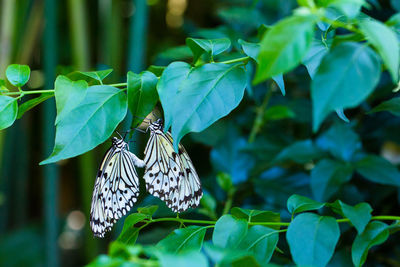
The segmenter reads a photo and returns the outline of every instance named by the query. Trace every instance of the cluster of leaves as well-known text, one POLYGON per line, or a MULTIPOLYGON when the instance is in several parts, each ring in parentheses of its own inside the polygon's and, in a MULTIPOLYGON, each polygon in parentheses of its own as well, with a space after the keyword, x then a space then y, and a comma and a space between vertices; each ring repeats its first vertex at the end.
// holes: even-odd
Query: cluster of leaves
POLYGON ((216 221, 207 221, 176 218, 166 218, 156 219, 152 218, 158 207, 154 206, 138 208, 138 213, 131 214, 126 219, 121 233, 117 240, 110 244, 109 255, 101 255, 88 266, 116 266, 126 263, 141 265, 168 266, 207 266, 211 263, 220 266, 276 266, 268 265, 274 253, 285 253, 277 247, 280 237, 280 233, 286 233, 286 237, 293 260, 298 266, 326 266, 332 257, 341 234, 339 223, 351 223, 357 231, 351 250, 353 265, 362 266, 366 261, 369 249, 386 241, 390 234, 398 231, 400 224, 388 225, 376 219, 392 219, 388 216, 372 217, 372 209, 368 203, 360 203, 354 206, 348 205, 339 200, 331 203, 321 203, 299 195, 292 195, 287 202, 287 208, 293 218, 290 223, 281 222, 280 214, 270 211, 252 210, 235 207, 231 209, 230 214, 223 215, 216 221), (161 240, 154 246, 135 245, 139 232, 148 225, 166 221, 180 223, 180 227, 161 240), (331 212, 338 214, 343 219, 336 219, 331 216, 322 216, 309 211, 318 210, 324 207, 329 208, 331 212), (213 229, 210 240, 204 242, 208 229, 213 229), (191 223, 202 224, 201 226, 184 226, 191 223))
MULTIPOLYGON (((195 263, 206 267, 208 260, 225 266, 238 263, 263 265, 269 262, 274 251, 277 263, 288 264, 288 253, 277 247, 280 232, 286 232, 286 239, 294 263, 305 266, 326 266, 331 259, 339 239, 347 231, 339 231, 338 222, 350 222, 357 229, 357 236, 351 243, 352 263, 359 267, 365 262, 368 249, 385 241, 398 228, 398 224, 388 225, 377 220, 399 220, 395 216, 371 217, 371 207, 366 203, 354 204, 368 200, 377 205, 385 198, 392 200, 400 185, 400 173, 394 163, 376 154, 381 142, 372 148, 366 142, 382 137, 398 140, 395 130, 390 136, 390 125, 399 122, 391 116, 379 130, 373 129, 377 125, 360 126, 363 116, 387 116, 376 112, 389 111, 397 117, 400 113, 400 100, 389 91, 390 99, 381 103, 381 82, 392 88, 399 83, 399 49, 400 15, 394 15, 384 23, 374 19, 361 12, 362 7, 368 8, 369 4, 362 0, 300 0, 293 14, 269 26, 247 21, 239 23, 243 34, 229 35, 226 29, 204 30, 196 34, 202 38, 188 38, 184 48, 190 52, 193 62, 175 61, 166 66, 151 66, 140 74, 129 72, 126 83, 105 85, 104 80, 111 71, 77 72, 57 77, 54 90, 26 91, 20 89, 29 79, 29 67, 17 65, 10 66, 6 74, 10 83, 18 88, 18 92, 9 92, 5 82, 1 81, 0 129, 8 127, 26 111, 55 95, 57 112, 55 150, 42 164, 51 163, 85 153, 107 140, 130 110, 134 119, 132 123, 134 127, 160 102, 164 112, 166 131, 170 128, 176 144, 188 133, 204 131, 190 137, 197 142, 213 147, 210 156, 214 172, 201 177, 205 193, 199 213, 212 219, 208 221, 173 218, 152 219, 154 208, 143 209, 127 218, 121 235, 110 247, 109 256, 100 256, 93 264, 119 265, 124 262, 152 265, 186 265, 195 263), (159 220, 208 225, 179 228, 156 246, 145 247, 134 244, 140 230, 159 220), (37 93, 43 94, 18 106, 18 99, 25 95, 37 93), (289 198, 285 212, 282 205, 293 192, 314 197, 318 202, 296 195, 289 198), (305 66, 309 77, 305 85, 300 86, 299 77, 305 76, 301 66, 305 66), (252 209, 231 208, 234 196, 236 201, 252 209), (307 211, 328 207, 327 216, 307 211), (209 228, 214 228, 210 242, 203 243, 209 228), (234 119, 215 122, 235 110, 234 119), (248 118, 254 114, 254 103, 256 104, 254 125, 249 125, 248 118), (219 203, 225 203, 221 216, 218 220, 219 203), (333 211, 344 218, 335 219, 328 213, 333 211), (331 200, 338 197, 355 206, 331 200), (344 109, 350 109, 351 123, 344 113, 344 109), (377 197, 372 190, 382 188, 377 197), (215 187, 215 176, 221 187, 215 187), (251 107, 237 106, 244 102, 251 107), (281 222, 281 217, 290 220, 290 222, 281 222), (291 85, 288 91, 283 81, 291 85), (243 101, 246 89, 248 98, 243 101), (243 133, 249 134, 248 142, 243 133), (217 176, 216 172, 226 172, 217 176)), ((219 16, 229 24, 237 24, 237 17, 244 18, 251 14, 263 21, 263 16, 254 8, 237 7, 220 11, 219 16)), ((388 211, 396 204, 389 203, 388 211)))

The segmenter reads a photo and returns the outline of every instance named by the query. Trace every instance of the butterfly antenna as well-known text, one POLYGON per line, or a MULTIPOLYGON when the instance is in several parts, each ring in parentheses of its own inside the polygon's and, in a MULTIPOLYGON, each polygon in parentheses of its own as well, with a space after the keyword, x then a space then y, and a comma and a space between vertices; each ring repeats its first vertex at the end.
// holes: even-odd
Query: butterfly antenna
POLYGON ((121 139, 124 139, 118 131, 115 132, 120 136, 121 139))
POLYGON ((128 129, 128 130, 124 132, 123 140, 124 138, 125 140, 126 135, 133 129, 128 129))
POLYGON ((147 132, 147 130, 143 130, 139 128, 133 128, 136 130, 140 132, 145 133, 147 132))

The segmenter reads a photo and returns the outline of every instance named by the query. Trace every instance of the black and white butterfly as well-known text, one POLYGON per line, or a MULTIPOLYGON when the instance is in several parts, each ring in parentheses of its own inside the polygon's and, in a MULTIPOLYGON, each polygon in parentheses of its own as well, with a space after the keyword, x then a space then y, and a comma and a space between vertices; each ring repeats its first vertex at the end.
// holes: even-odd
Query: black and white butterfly
POLYGON ((140 167, 144 167, 145 163, 135 155, 129 151, 128 143, 121 139, 113 136, 111 148, 106 153, 100 167, 94 187, 90 216, 90 226, 95 236, 104 237, 105 233, 111 230, 111 228, 116 221, 126 214, 137 200, 139 193, 139 181, 135 166, 140 167))
POLYGON ((178 154, 174 150, 172 137, 169 132, 163 133, 163 123, 160 118, 156 121, 151 123, 148 128, 150 131, 150 136, 144 152, 145 156, 144 160, 146 165, 144 178, 148 192, 166 202, 167 206, 175 212, 182 212, 190 208, 194 208, 198 206, 203 193, 202 192, 200 180, 189 156, 183 146, 179 143, 178 154))

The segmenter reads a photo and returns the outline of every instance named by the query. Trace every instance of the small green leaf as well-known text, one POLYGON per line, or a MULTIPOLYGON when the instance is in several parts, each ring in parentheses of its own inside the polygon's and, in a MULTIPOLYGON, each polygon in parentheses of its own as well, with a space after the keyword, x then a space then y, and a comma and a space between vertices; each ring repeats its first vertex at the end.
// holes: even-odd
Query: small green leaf
POLYGON ((351 178, 354 170, 352 165, 344 163, 340 161, 329 159, 323 159, 318 162, 311 172, 311 178, 310 183, 314 198, 318 201, 326 201, 336 193, 344 183, 348 182, 351 178))
POLYGON ((286 236, 294 262, 300 266, 326 266, 333 255, 335 248, 340 236, 340 232, 338 224, 333 217, 325 216, 321 216, 311 213, 305 213, 296 216, 289 226, 286 236))
POLYGON ((196 251, 200 251, 201 247, 202 247, 204 238, 208 227, 206 226, 201 227, 199 226, 190 226, 174 230, 170 235, 163 239, 157 244, 157 248, 174 253, 178 253, 189 250, 196 251))
POLYGON ((311 78, 313 79, 317 70, 317 69, 320 64, 322 59, 328 51, 328 49, 324 43, 319 39, 313 39, 311 47, 308 51, 306 55, 303 59, 302 62, 305 66, 311 78))
POLYGON ((144 214, 149 216, 149 217, 153 216, 153 214, 157 211, 158 207, 157 205, 153 205, 149 206, 141 207, 137 208, 138 213, 144 214))
POLYGON ((371 214, 372 210, 371 206, 367 203, 363 202, 356 205, 354 207, 346 204, 339 200, 338 200, 328 206, 332 206, 333 210, 338 213, 347 218, 348 218, 355 227, 356 228, 359 235, 361 235, 369 222, 371 220, 372 216, 371 214))
POLYGON ((277 161, 281 162, 289 160, 302 164, 309 162, 311 160, 317 159, 323 155, 321 150, 317 147, 314 144, 311 140, 305 140, 301 141, 298 141, 292 144, 285 148, 279 153, 275 159, 277 161))
POLYGON ((80 71, 78 72, 86 76, 94 79, 100 82, 101 85, 102 83, 102 82, 111 72, 112 74, 113 69, 105 69, 107 70, 94 71, 88 72, 84 72, 80 71))
POLYGON ((233 185, 231 176, 229 174, 220 172, 221 173, 218 173, 216 178, 217 180, 218 185, 226 192, 230 192, 235 189, 233 185))
POLYGON ((313 200, 306 197, 295 194, 291 195, 293 196, 290 196, 287 202, 287 207, 288 211, 292 214, 298 213, 306 211, 317 210, 325 206, 325 203, 321 203, 313 200))
POLYGON ((237 219, 231 215, 224 215, 216 222, 214 231, 212 237, 213 244, 223 248, 236 248, 247 233, 247 222, 242 219, 237 219))
POLYGON ((115 241, 110 244, 109 248, 109 252, 108 252, 111 257, 120 258, 125 258, 123 259, 128 260, 133 256, 137 256, 143 252, 143 248, 141 246, 137 245, 130 245, 117 241, 115 241))
POLYGON ((147 70, 153 73, 154 74, 158 77, 160 77, 165 69, 167 67, 163 66, 150 65, 147 70))
POLYGON ((87 82, 82 80, 78 81, 72 81, 65 76, 59 75, 55 82, 55 95, 57 112, 57 116, 55 122, 55 126, 68 115, 69 115, 72 110, 78 106, 85 97, 88 86, 87 82))
POLYGON ((372 247, 380 244, 386 241, 389 236, 388 225, 382 222, 378 221, 374 221, 369 223, 362 234, 358 235, 355 239, 352 246, 352 258, 354 265, 358 267, 363 265, 365 262, 368 254, 368 250, 372 247))
POLYGON ((277 243, 279 239, 279 234, 276 230, 263 226, 259 225, 255 225, 249 229, 247 234, 241 242, 238 247, 240 249, 250 251, 254 254, 254 256, 259 263, 259 264, 263 266, 269 262, 276 247, 277 243))
POLYGON ((397 38, 396 33, 390 28, 384 24, 378 21, 374 20, 360 20, 359 25, 360 25, 360 29, 364 34, 369 42, 374 46, 382 58, 392 77, 394 83, 397 83, 399 78, 399 63, 400 57, 399 42, 397 38))
POLYGON ((230 39, 226 38, 216 39, 206 40, 208 39, 203 39, 187 38, 186 41, 187 46, 190 48, 193 54, 193 62, 197 62, 200 56, 206 53, 212 60, 214 56, 215 56, 224 52, 230 48, 231 44, 230 39))
POLYGON ((30 75, 30 70, 29 66, 25 65, 14 64, 7 66, 6 72, 6 76, 10 83, 17 87, 21 87, 27 83, 29 79, 30 75))
POLYGON ((281 105, 275 105, 277 106, 272 106, 267 109, 264 114, 264 119, 267 120, 278 120, 290 118, 294 118, 295 116, 295 114, 289 107, 281 105))
POLYGON ((400 116, 400 97, 394 97, 389 100, 385 101, 381 103, 377 106, 372 109, 369 113, 381 112, 382 111, 387 111, 391 113, 396 116, 400 116))
POLYGON ((255 85, 276 75, 285 73, 295 68, 306 54, 311 45, 316 21, 315 17, 310 15, 311 16, 293 16, 282 20, 272 27, 264 36, 261 42, 260 52, 258 56, 258 61, 259 63, 254 80, 255 85))
POLYGON ((119 124, 125 117, 127 110, 127 102, 126 95, 123 91, 111 86, 102 85, 98 86, 92 86, 88 88, 85 98, 57 124, 56 131, 55 145, 52 154, 45 160, 40 163, 41 165, 56 162, 56 161, 72 157, 82 154, 92 149, 109 138, 119 124))
POLYGON ((376 183, 395 186, 400 186, 400 173, 398 169, 393 165, 389 162, 383 158, 375 155, 367 155, 367 156, 355 163, 356 171, 369 180, 376 183))
POLYGON ((132 126, 137 127, 143 120, 153 109, 158 101, 158 96, 157 92, 156 87, 158 80, 156 76, 151 72, 145 71, 139 74, 136 74, 132 72, 128 72, 128 106, 133 116, 132 126))
MULTIPOLYGON (((249 222, 269 222, 276 223, 280 222, 280 215, 281 214, 270 211, 250 210, 237 207, 235 207, 231 209, 231 214, 237 218, 239 219, 243 219, 249 222)), ((280 229, 279 225, 275 226, 267 226, 274 229, 280 229)))
POLYGON ((17 99, 12 97, 0 95, 0 130, 7 128, 13 124, 17 117, 18 109, 17 99))
POLYGON ((317 1, 322 5, 320 6, 329 7, 333 7, 339 10, 349 18, 353 18, 357 16, 360 12, 362 6, 366 4, 367 3, 363 0, 326 0, 322 1, 317 1))
POLYGON ((135 224, 139 223, 148 218, 148 215, 140 213, 133 213, 126 218, 124 222, 123 228, 120 234, 117 239, 119 242, 127 244, 131 244, 131 245, 135 243, 138 235, 139 230, 140 229, 135 227, 135 224))
POLYGON ((333 48, 329 53, 324 56, 311 84, 311 91, 313 106, 313 130, 317 131, 322 122, 329 113, 338 109, 343 109, 357 106, 371 93, 379 81, 380 75, 380 62, 378 57, 374 51, 367 46, 357 43, 343 43, 333 48))
POLYGON ((38 97, 31 99, 25 102, 18 107, 18 112, 17 119, 20 119, 24 114, 26 112, 33 108, 39 104, 50 98, 54 96, 54 93, 43 93, 38 97))
POLYGON ((206 257, 202 253, 194 251, 188 251, 184 253, 179 254, 175 254, 162 251, 158 251, 154 253, 156 254, 156 255, 159 260, 160 264, 161 267, 188 267, 186 266, 195 267, 208 267, 208 262, 206 257))

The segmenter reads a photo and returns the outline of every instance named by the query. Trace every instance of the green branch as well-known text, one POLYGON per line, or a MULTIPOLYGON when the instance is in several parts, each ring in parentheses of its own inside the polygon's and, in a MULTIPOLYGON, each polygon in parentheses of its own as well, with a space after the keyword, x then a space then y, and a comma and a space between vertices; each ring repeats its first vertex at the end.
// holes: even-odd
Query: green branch
POLYGON ((250 58, 251 57, 248 56, 244 57, 233 59, 220 62, 217 63, 227 64, 231 64, 241 62, 247 62, 250 58))
POLYGON ((23 90, 16 92, 7 92, 1 94, 3 95, 9 96, 14 95, 24 95, 35 94, 50 93, 54 93, 54 89, 49 89, 51 90, 39 90, 25 91, 21 91, 23 90))
POLYGON ((333 20, 326 17, 321 17, 320 20, 329 24, 333 27, 336 28, 343 28, 348 30, 352 32, 359 33, 361 33, 358 28, 350 24, 345 23, 338 20, 333 20))

